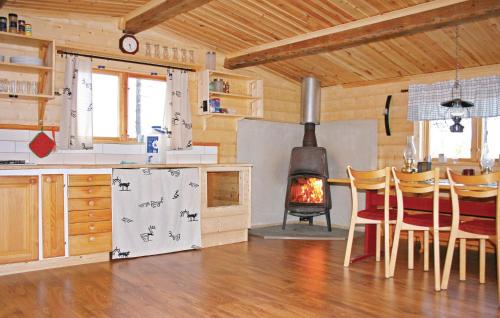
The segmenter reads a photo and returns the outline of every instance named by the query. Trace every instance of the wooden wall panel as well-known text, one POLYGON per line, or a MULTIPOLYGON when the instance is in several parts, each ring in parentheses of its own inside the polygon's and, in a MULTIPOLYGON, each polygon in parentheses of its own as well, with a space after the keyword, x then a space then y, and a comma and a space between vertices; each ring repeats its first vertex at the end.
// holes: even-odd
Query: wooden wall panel
MULTIPOLYGON (((54 12, 36 11, 24 9, 16 9, 17 13, 33 25, 33 34, 40 37, 55 38, 57 45, 75 46, 90 49, 108 50, 114 52, 118 52, 118 39, 123 35, 117 28, 118 23, 117 19, 108 17, 70 13, 65 13, 64 18, 54 12)), ((248 68, 240 73, 264 79, 264 119, 273 121, 288 122, 299 122, 299 112, 300 86, 261 68, 248 68)), ((219 158, 221 163, 232 163, 236 161, 236 144, 237 120, 230 118, 212 118, 208 120, 207 130, 203 130, 202 118, 196 115, 198 111, 197 98, 197 77, 196 73, 190 73, 190 95, 193 118, 193 142, 210 142, 220 144, 219 158)), ((162 29, 152 29, 141 33, 137 36, 144 49, 146 42, 157 43, 171 47, 178 47, 191 48, 195 50, 198 63, 203 65, 205 52, 214 48, 208 48, 162 29)), ((37 119, 37 104, 28 102, 0 99, 0 123, 19 124, 34 124, 37 119)), ((94 66, 103 65, 107 68, 142 73, 158 72, 159 75, 165 74, 165 70, 156 68, 130 64, 111 62, 93 59, 94 66)), ((62 107, 62 98, 57 96, 55 100, 48 102, 45 120, 45 125, 57 125, 60 120, 60 114, 62 107)), ((64 57, 56 56, 56 71, 55 88, 59 89, 63 87, 65 61, 64 57)), ((217 60, 218 68, 222 65, 224 58, 223 54, 217 52, 217 60)), ((0 16, 6 16, 10 11, 6 9, 0 9, 0 16)), ((144 53, 140 50, 139 55, 144 53)))
POLYGON ((43 252, 44 258, 56 257, 65 255, 64 222, 64 175, 42 175, 42 218, 43 252))
MULTIPOLYGON (((378 119, 378 168, 388 166, 402 167, 402 156, 406 143, 406 137, 414 134, 413 123, 407 120, 408 94, 400 91, 408 89, 409 84, 424 83, 431 83, 454 79, 454 72, 450 71, 402 78, 396 81, 385 81, 379 84, 353 87, 334 86, 322 89, 322 121, 345 120, 378 119), (392 95, 392 100, 390 112, 391 136, 386 136, 385 132, 383 112, 387 95, 392 95)), ((467 78, 485 76, 498 75, 500 71, 500 64, 460 70, 460 78, 467 78)))

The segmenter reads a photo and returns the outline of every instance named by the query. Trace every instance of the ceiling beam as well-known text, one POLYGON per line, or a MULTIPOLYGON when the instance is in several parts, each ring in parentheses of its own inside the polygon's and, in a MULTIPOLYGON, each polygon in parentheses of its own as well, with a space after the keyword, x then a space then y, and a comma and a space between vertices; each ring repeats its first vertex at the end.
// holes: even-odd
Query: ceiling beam
POLYGON ((134 34, 144 31, 178 15, 189 11, 201 6, 211 1, 212 0, 152 0, 126 15, 120 19, 120 29, 124 30, 125 33, 134 34))
POLYGON ((430 2, 347 23, 281 40, 254 47, 228 55, 225 60, 224 67, 230 69, 235 69, 263 64, 343 49, 373 42, 427 31, 455 24, 463 23, 500 15, 500 0, 436 0, 430 2))

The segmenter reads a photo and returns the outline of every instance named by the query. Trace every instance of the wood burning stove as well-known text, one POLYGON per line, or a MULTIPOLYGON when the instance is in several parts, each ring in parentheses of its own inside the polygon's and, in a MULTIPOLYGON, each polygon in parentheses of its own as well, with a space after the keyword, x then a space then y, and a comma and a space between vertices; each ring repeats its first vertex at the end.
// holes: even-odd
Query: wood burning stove
POLYGON ((329 231, 331 231, 330 209, 332 208, 330 189, 329 185, 327 181, 329 175, 326 149, 322 147, 318 147, 315 134, 315 125, 319 123, 319 116, 320 88, 319 83, 315 78, 307 77, 303 80, 302 87, 302 103, 301 122, 305 127, 302 147, 296 147, 292 149, 288 175, 287 190, 285 200, 285 208, 282 228, 285 229, 286 225, 287 215, 290 214, 298 217, 302 220, 308 220, 311 225, 313 224, 313 218, 325 214, 329 231))

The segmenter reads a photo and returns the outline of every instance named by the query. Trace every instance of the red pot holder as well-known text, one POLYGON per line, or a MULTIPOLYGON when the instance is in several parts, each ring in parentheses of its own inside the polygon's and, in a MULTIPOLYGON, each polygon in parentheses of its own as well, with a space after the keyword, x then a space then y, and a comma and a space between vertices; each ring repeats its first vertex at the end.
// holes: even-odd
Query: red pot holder
POLYGON ((48 136, 42 131, 36 135, 32 141, 30 142, 29 147, 33 153, 39 157, 39 158, 43 158, 47 156, 54 150, 56 145, 55 138, 55 132, 56 131, 52 130, 52 139, 48 136))

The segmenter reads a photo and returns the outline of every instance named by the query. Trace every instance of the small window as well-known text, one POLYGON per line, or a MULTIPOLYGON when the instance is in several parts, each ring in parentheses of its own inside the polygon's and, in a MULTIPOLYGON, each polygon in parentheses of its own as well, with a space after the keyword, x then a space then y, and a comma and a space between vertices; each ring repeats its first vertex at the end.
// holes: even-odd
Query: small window
POLYGON ((472 157, 471 151, 472 147, 472 142, 473 126, 470 118, 465 118, 460 122, 464 127, 463 133, 451 133, 449 127, 454 123, 450 120, 441 120, 429 121, 429 154, 433 158, 439 157, 439 154, 444 154, 446 158, 459 159, 471 159, 472 157))
POLYGON ((93 121, 93 133, 94 137, 120 137, 119 128, 120 88, 120 80, 119 75, 99 73, 93 73, 92 75, 93 121))
POLYGON ((163 122, 166 88, 166 82, 161 80, 146 79, 142 78, 129 77, 128 82, 128 134, 129 138, 137 138, 138 135, 145 135, 151 131, 151 126, 163 126, 163 122))
POLYGON ((490 156, 495 158, 499 158, 500 152, 500 117, 491 117, 485 119, 485 134, 486 132, 485 141, 487 143, 490 156))

